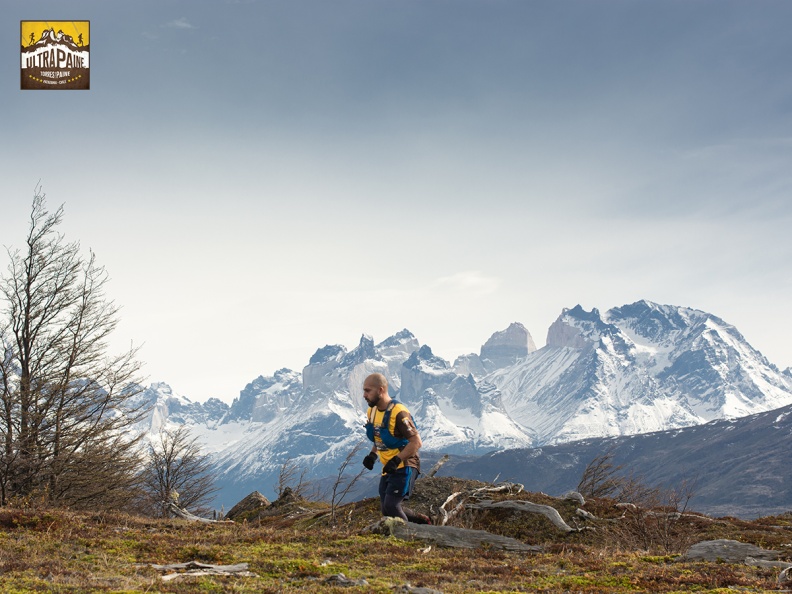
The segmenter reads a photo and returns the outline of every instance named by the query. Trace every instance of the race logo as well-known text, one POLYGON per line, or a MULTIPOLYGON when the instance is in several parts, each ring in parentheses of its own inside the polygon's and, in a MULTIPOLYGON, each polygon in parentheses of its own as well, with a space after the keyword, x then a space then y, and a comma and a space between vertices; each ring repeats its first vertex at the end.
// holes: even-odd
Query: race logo
POLYGON ((72 90, 86 90, 90 88, 90 21, 21 21, 21 89, 72 90))

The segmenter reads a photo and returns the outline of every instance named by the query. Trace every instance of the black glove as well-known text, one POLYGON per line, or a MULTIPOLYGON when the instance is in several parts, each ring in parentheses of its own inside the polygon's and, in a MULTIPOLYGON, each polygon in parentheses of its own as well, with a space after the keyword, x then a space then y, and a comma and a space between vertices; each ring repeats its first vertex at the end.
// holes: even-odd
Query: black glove
POLYGON ((395 456, 389 460, 384 467, 383 470, 384 473, 390 473, 395 472, 398 468, 402 461, 398 456, 395 456))
POLYGON ((363 463, 364 467, 368 469, 368 470, 372 470, 376 461, 378 456, 375 452, 370 453, 364 458, 363 463))

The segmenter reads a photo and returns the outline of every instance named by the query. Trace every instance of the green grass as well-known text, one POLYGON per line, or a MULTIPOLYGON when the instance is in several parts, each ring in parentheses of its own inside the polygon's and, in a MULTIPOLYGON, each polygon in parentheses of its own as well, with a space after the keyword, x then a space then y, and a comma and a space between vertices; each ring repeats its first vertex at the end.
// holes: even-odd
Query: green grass
MULTIPOLYGON (((467 592, 582 592, 586 593, 778 591, 777 570, 724 563, 680 563, 676 553, 668 553, 660 546, 652 550, 630 546, 631 537, 602 524, 596 530, 566 535, 549 527, 542 517, 510 513, 477 513, 459 520, 471 527, 505 532, 546 549, 543 554, 517 554, 488 549, 470 550, 442 548, 364 532, 365 525, 378 519, 375 501, 354 503, 341 516, 352 520, 333 527, 322 510, 314 508, 292 518, 274 515, 238 524, 194 524, 179 520, 155 520, 119 514, 82 514, 61 510, 0 509, 0 591, 5 593, 50 592, 175 592, 258 592, 389 592, 405 584, 432 588, 449 594, 467 592), (193 560, 214 564, 247 563, 256 577, 185 577, 165 583, 151 564, 172 564, 193 560), (365 580, 365 585, 345 586, 328 580, 340 574, 351 580, 365 580)), ((694 519, 680 528, 680 541, 733 538, 789 552, 791 532, 779 518, 749 522, 725 520, 699 522, 694 519)), ((607 506, 600 501, 597 515, 608 516, 607 506)), ((566 519, 574 510, 560 508, 566 519)))

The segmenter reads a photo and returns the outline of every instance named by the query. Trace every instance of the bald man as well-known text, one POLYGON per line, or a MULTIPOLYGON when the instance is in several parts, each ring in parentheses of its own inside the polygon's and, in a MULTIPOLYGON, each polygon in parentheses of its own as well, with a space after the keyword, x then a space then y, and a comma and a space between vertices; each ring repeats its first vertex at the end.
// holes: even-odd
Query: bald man
POLYGON ((371 470, 378 458, 383 467, 379 488, 382 516, 397 517, 416 523, 431 524, 431 520, 427 516, 413 512, 403 507, 402 502, 410 497, 415 480, 420 472, 419 450, 422 443, 409 411, 404 405, 392 399, 388 392, 388 382, 384 375, 375 372, 366 378, 363 385, 364 398, 369 406, 367 414, 367 436, 373 443, 372 449, 363 462, 364 466, 371 470))

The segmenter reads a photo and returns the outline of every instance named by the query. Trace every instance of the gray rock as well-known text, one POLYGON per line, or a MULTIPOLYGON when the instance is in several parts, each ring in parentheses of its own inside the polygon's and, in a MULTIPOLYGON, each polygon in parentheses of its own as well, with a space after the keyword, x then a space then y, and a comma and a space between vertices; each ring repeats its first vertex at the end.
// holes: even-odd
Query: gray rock
POLYGON ((270 505, 270 501, 258 491, 254 491, 247 496, 230 509, 224 518, 230 520, 235 520, 244 514, 262 509, 270 505))
POLYGON ((767 560, 776 560, 780 554, 778 551, 766 550, 751 544, 727 539, 718 540, 704 541, 692 545, 680 559, 682 561, 700 560, 705 561, 721 561, 735 563, 743 563, 748 558, 767 560))

